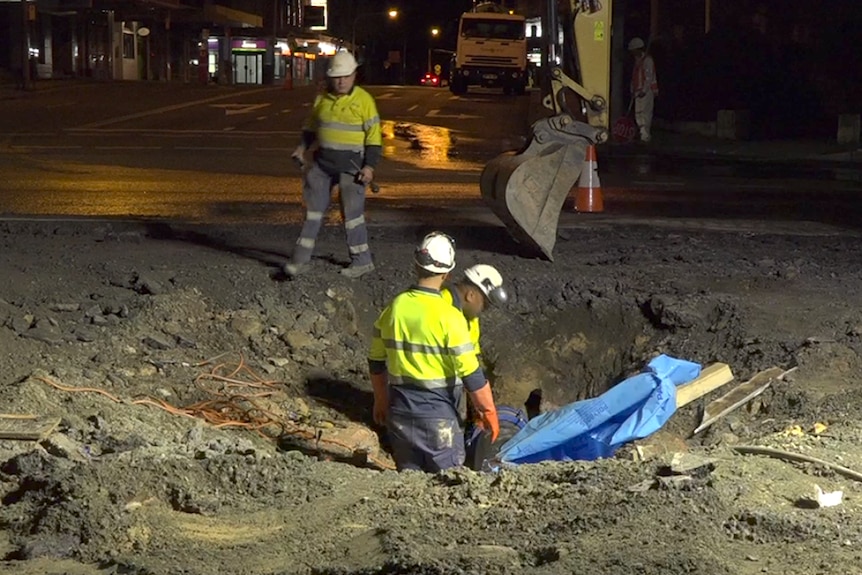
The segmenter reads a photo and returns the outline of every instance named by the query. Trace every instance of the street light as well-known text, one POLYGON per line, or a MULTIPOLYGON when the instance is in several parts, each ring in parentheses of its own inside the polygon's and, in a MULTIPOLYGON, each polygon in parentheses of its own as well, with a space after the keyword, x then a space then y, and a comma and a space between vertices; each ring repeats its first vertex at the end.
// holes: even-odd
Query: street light
POLYGON ((440 29, 437 27, 433 27, 429 30, 432 37, 432 41, 429 41, 429 44, 427 58, 427 70, 429 73, 433 71, 432 68, 432 46, 433 38, 437 38, 440 33, 440 29))
POLYGON ((357 51, 356 42, 356 29, 358 21, 363 17, 380 15, 385 14, 391 19, 396 19, 400 12, 396 9, 389 9, 388 11, 382 12, 378 11, 361 13, 357 14, 353 21, 351 44, 354 55, 357 51))

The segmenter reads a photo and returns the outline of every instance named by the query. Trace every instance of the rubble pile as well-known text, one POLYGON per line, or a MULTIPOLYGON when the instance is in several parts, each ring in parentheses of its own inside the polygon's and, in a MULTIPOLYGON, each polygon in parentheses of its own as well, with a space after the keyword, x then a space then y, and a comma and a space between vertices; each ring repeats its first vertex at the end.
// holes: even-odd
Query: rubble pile
POLYGON ((0 229, 0 467, 0 570, 19 573, 511 573, 600 572, 629 573, 845 572, 860 561, 859 483, 852 473, 862 470, 862 392, 857 384, 862 346, 860 247, 854 238, 635 227, 582 229, 558 244, 556 263, 521 259, 502 234, 487 248, 492 230, 458 233, 460 269, 478 261, 498 266, 511 288, 511 305, 483 316, 483 348, 498 402, 521 407, 532 391, 541 390, 544 410, 599 394, 662 352, 698 362, 729 364, 738 384, 774 367, 786 377, 753 382, 710 412, 705 406, 729 390, 716 391, 681 408, 660 432, 601 461, 526 465, 489 474, 458 469, 435 476, 392 472, 384 435, 372 425, 366 357, 371 321, 390 298, 410 282, 409 247, 423 230, 387 229, 371 233, 379 271, 355 283, 337 274, 342 241, 337 228, 326 228, 311 273, 288 283, 277 276, 286 233, 272 228, 179 230, 168 237, 136 224, 6 223, 0 229), (695 434, 706 413, 713 420, 695 434))

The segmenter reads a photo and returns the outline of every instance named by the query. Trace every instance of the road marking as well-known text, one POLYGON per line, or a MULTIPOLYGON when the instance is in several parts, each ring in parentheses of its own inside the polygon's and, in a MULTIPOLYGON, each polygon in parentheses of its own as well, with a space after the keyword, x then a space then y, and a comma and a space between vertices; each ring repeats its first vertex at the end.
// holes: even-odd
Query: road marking
POLYGON ((57 136, 57 132, 43 132, 45 133, 33 132, 30 133, 26 132, 22 132, 18 133, 0 133, 0 138, 23 137, 53 137, 57 136))
POLYGON ((291 109, 285 109, 280 112, 280 113, 284 114, 289 113, 293 110, 291 109))
POLYGON ((478 119, 483 116, 464 114, 449 115, 441 114, 439 109, 431 109, 426 115, 426 117, 437 118, 446 118, 463 120, 468 119, 478 119))
POLYGON ((61 146, 39 145, 14 145, 9 147, 13 149, 30 149, 51 150, 55 149, 59 150, 64 149, 81 149, 83 146, 61 146))
POLYGON ((647 187, 661 185, 659 186, 663 186, 682 187, 688 185, 688 182, 661 181, 649 181, 631 180, 631 185, 647 187))
MULTIPOLYGON (((102 134, 131 134, 164 135, 186 136, 193 135, 223 135, 229 129, 215 130, 181 130, 159 129, 116 128, 98 129, 92 129, 75 128, 67 130, 71 135, 82 136, 102 134)), ((298 135, 303 132, 296 130, 274 131, 258 130, 236 130, 231 128, 231 134, 244 135, 252 135, 261 137, 265 137, 275 135, 298 135)))
POLYGON ((229 103, 227 104, 210 104, 210 107, 221 108, 224 110, 226 116, 244 114, 269 106, 269 103, 255 104, 249 104, 229 103))
POLYGON ((237 147, 223 147, 201 146, 177 146, 173 149, 182 150, 212 151, 233 151, 240 150, 243 148, 237 147))
POLYGON ((100 150, 158 150, 163 148, 160 146, 95 146, 95 149, 100 150))
POLYGON ((412 111, 419 107, 419 105, 418 104, 414 104, 414 105, 408 108, 407 111, 412 111))
POLYGON ((275 90, 280 88, 263 88, 229 94, 224 94, 219 96, 167 106, 150 110, 95 122, 81 126, 76 129, 92 129, 101 127, 126 121, 164 113, 218 101, 262 92, 275 90))

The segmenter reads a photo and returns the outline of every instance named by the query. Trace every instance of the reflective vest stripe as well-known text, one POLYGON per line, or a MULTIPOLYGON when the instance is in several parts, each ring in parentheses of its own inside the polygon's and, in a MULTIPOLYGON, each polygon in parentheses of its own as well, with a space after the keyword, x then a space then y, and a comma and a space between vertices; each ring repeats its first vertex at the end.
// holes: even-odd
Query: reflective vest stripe
POLYGON ((364 132, 364 129, 363 125, 355 124, 349 124, 341 122, 329 121, 330 122, 322 121, 318 124, 321 129, 326 129, 339 131, 356 132, 364 132))
POLYGON ((387 349, 391 349, 411 353, 420 353, 438 355, 445 355, 458 356, 473 351, 474 347, 472 343, 469 343, 451 348, 447 348, 436 346, 407 342, 403 342, 390 339, 383 339, 384 343, 387 349))
POLYGON ((463 385, 460 378, 455 377, 443 379, 422 379, 406 376, 395 376, 389 375, 389 381, 390 385, 399 386, 409 386, 424 389, 437 389, 457 387, 463 385))

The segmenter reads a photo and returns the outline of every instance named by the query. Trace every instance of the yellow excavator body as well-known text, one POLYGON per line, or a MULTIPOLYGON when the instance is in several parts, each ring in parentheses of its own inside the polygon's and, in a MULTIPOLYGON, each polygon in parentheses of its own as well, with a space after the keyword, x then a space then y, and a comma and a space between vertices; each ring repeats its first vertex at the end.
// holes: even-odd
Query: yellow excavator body
POLYGON ((574 44, 571 48, 580 81, 575 81, 559 66, 550 67, 545 84, 549 91, 543 95, 542 102, 550 114, 532 125, 527 145, 521 151, 504 153, 487 163, 480 178, 480 187, 483 199, 518 242, 552 261, 560 212, 583 168, 587 146, 602 143, 608 140, 612 0, 568 0, 564 3, 548 0, 543 26, 557 21, 557 13, 562 15, 561 21, 570 19, 574 44), (565 98, 567 89, 574 92, 580 105, 577 116, 570 111, 565 98))

